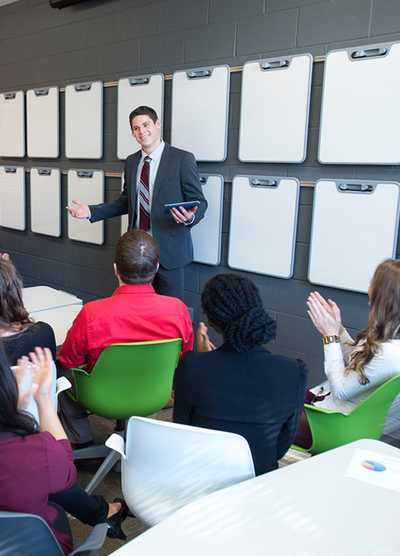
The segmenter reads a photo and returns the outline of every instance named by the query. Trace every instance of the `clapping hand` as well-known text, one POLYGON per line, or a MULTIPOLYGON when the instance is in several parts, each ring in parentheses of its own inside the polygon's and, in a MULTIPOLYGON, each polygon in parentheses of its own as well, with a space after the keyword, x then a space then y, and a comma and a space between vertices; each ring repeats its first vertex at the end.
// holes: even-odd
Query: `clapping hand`
POLYGON ((312 292, 309 296, 307 302, 308 309, 307 312, 316 329, 323 335, 339 335, 342 329, 341 316, 340 311, 336 303, 331 300, 326 301, 318 292, 312 292))
POLYGON ((211 342, 208 336, 208 331, 207 327, 204 322, 200 322, 197 330, 196 337, 196 344, 198 352, 207 352, 212 351, 216 349, 215 345, 211 342))
POLYGON ((66 208, 69 214, 73 217, 79 219, 86 219, 91 217, 89 206, 76 200, 72 200, 72 206, 67 206, 66 208))

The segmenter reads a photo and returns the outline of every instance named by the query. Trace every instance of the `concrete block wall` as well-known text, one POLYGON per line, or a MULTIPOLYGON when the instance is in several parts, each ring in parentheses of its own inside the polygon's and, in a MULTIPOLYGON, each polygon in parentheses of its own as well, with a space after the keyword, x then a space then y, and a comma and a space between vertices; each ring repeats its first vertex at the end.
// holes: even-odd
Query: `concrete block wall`
MULTIPOLYGON (((121 77, 149 72, 170 73, 177 69, 224 63, 239 67, 247 60, 306 51, 318 56, 335 47, 400 40, 400 3, 396 0, 91 0, 59 11, 49 7, 47 0, 21 0, 0 8, 0 90, 4 91, 51 85, 63 86, 78 81, 96 79, 111 81, 121 77)), ((24 233, 0 228, 0 249, 9 251, 21 272, 27 285, 46 284, 73 292, 86 300, 108 295, 116 285, 111 270, 114 247, 119 235, 119 218, 105 222, 105 246, 93 246, 67 240, 67 215, 63 215, 61 238, 50 238, 31 233, 28 213, 28 228, 24 233)), ((200 171, 222 173, 227 180, 225 187, 222 264, 218 268, 195 264, 187 268, 185 276, 186 302, 194 308, 196 321, 201 317, 199 304, 201 288, 212 275, 229 270, 226 265, 232 177, 237 173, 291 176, 314 181, 321 177, 388 179, 400 180, 399 167, 351 166, 320 166, 316 160, 323 72, 323 63, 314 63, 308 156, 303 165, 266 164, 244 164, 237 160, 241 73, 232 73, 231 80, 228 158, 224 163, 200 163, 200 171)), ((305 299, 314 286, 307 282, 307 273, 313 188, 302 188, 297 240, 294 277, 290 281, 249 274, 259 287, 266 306, 278 322, 277 340, 270 346, 272 350, 305 360, 310 369, 310 384, 322 377, 322 345, 306 316, 305 299)), ((116 87, 105 88, 104 111, 105 121, 104 158, 100 161, 69 161, 65 158, 63 132, 64 94, 61 95, 61 156, 58 160, 0 159, 0 164, 61 167, 101 168, 107 171, 121 171, 123 166, 116 156, 116 87)), ((355 333, 365 324, 368 310, 366 295, 320 287, 323 294, 335 299, 342 306, 344 323, 355 333)), ((171 81, 167 81, 165 95, 165 140, 170 136, 171 81)), ((106 178, 106 199, 113 199, 119 194, 120 182, 118 178, 106 178)), ((66 177, 62 176, 63 205, 66 201, 66 177)), ((29 172, 27 178, 27 204, 29 208, 29 172)))

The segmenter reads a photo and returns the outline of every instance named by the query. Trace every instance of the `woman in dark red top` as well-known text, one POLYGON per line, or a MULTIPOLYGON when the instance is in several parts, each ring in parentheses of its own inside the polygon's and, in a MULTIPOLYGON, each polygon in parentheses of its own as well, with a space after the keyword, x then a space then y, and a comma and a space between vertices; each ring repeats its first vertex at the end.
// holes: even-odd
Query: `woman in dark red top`
POLYGON ((27 358, 19 359, 15 377, 9 366, 3 350, 0 345, 0 510, 33 513, 44 518, 54 532, 65 554, 69 554, 72 549, 72 538, 64 509, 76 517, 91 525, 102 522, 109 522, 109 536, 119 537, 123 535, 120 524, 127 514, 126 506, 118 500, 109 505, 101 496, 89 496, 76 484, 76 474, 71 447, 57 415, 50 395, 51 373, 50 368, 52 360, 50 350, 37 348, 35 353, 30 353, 30 362, 27 358), (22 409, 27 399, 32 393, 37 403, 40 421, 40 428, 32 417, 22 409))

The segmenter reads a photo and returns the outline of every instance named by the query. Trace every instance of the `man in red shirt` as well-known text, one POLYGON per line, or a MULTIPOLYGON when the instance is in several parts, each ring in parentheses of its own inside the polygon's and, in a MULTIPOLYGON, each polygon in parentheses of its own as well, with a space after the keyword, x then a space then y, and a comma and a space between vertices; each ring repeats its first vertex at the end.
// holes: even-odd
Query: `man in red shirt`
MULTIPOLYGON (((157 294, 151 284, 159 265, 159 251, 156 243, 150 235, 140 230, 130 230, 123 235, 117 243, 114 266, 114 270, 119 286, 110 297, 90 302, 83 307, 75 319, 68 333, 60 352, 58 361, 63 368, 71 368, 86 365, 88 370, 92 369, 102 350, 111 344, 174 338, 182 338, 182 353, 193 349, 193 330, 191 320, 187 309, 183 302, 176 298, 157 294)), ((92 437, 85 411, 65 395, 60 400, 62 419, 71 441, 78 444, 85 444, 91 441, 92 437)))

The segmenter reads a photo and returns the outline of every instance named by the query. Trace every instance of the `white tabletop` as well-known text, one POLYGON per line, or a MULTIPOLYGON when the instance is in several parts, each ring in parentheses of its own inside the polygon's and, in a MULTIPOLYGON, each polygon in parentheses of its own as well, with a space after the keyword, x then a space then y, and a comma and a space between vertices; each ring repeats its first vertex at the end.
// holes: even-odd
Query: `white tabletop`
POLYGON ((23 297, 24 305, 29 313, 35 313, 39 311, 68 306, 73 305, 82 305, 82 300, 69 293, 46 286, 36 286, 34 287, 23 288, 23 297))
POLYGON ((248 554, 255 556, 275 555, 284 556, 365 556, 398 556, 400 549, 400 528, 396 526, 400 496, 400 450, 377 441, 362 440, 305 460, 204 497, 190 504, 113 553, 117 556, 152 556, 156 554, 179 556, 212 556, 216 555, 241 556, 248 554), (365 456, 366 451, 370 451, 380 458, 395 458, 397 491, 351 477, 346 476, 352 464, 360 474, 378 481, 384 477, 384 473, 366 470, 361 464, 365 456))
POLYGON ((53 329, 55 334, 57 347, 64 342, 66 334, 76 316, 79 312, 82 306, 82 300, 72 294, 46 286, 37 286, 35 287, 23 288, 23 298, 24 304, 30 315, 34 321, 42 321, 48 323, 53 329))

